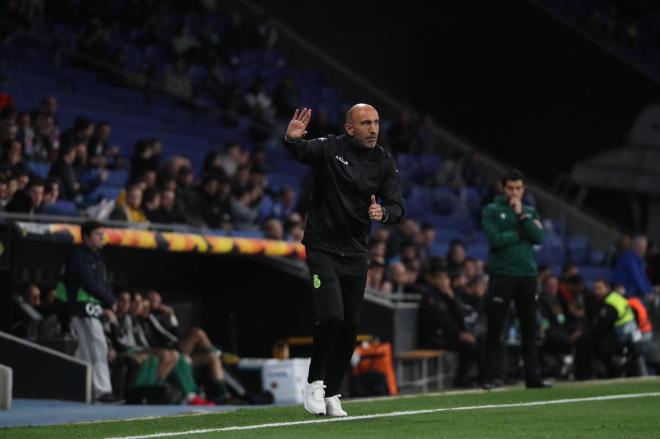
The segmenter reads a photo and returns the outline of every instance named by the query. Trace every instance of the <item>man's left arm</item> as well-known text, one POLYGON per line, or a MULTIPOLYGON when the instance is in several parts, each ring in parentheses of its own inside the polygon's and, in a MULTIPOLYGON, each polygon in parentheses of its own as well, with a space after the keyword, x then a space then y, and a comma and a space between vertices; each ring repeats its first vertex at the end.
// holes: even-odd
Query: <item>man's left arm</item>
POLYGON ((396 224, 400 222, 404 215, 404 203, 402 195, 399 174, 393 159, 390 154, 386 167, 385 176, 379 195, 381 199, 381 206, 383 210, 383 216, 382 223, 392 224, 396 224))
POLYGON ((527 237, 532 244, 539 245, 543 243, 544 237, 544 233, 542 224, 539 215, 535 210, 531 213, 524 213, 520 217, 521 225, 526 237, 527 237))

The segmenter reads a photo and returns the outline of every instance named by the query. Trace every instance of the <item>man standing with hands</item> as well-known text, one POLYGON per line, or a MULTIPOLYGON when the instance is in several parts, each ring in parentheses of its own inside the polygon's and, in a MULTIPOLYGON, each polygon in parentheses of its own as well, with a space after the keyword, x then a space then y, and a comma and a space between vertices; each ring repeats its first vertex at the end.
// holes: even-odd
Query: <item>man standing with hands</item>
POLYGON ((303 241, 305 246, 312 285, 317 318, 314 333, 312 356, 307 383, 303 389, 305 410, 313 414, 326 414, 330 416, 347 416, 341 407, 338 391, 354 350, 367 273, 368 237, 372 221, 384 223, 399 223, 404 213, 398 172, 392 156, 377 144, 379 129, 379 115, 371 105, 357 103, 347 111, 345 121, 345 134, 309 140, 303 140, 312 113, 311 109, 296 110, 285 134, 284 145, 298 161, 313 166, 315 170, 313 196, 303 241))
POLYGON ((550 387, 550 383, 540 378, 538 363, 538 351, 536 341, 536 319, 538 295, 537 288, 537 266, 533 246, 542 244, 544 235, 543 228, 537 212, 533 207, 522 205, 522 199, 525 189, 523 174, 516 170, 510 170, 501 178, 504 194, 497 196, 493 202, 484 208, 482 215, 482 225, 490 246, 488 267, 491 275, 487 306, 488 320, 487 351, 488 368, 485 372, 486 380, 484 387, 489 389, 498 385, 503 376, 502 351, 505 326, 508 322, 511 299, 515 302, 522 335, 522 350, 525 372, 525 383, 528 388, 550 387))

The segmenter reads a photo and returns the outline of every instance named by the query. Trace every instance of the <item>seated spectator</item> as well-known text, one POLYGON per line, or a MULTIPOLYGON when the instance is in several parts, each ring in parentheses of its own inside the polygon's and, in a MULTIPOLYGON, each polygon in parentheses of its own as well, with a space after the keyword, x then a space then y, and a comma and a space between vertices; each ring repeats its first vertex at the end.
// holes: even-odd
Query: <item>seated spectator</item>
POLYGON ((587 317, 587 288, 583 278, 578 274, 571 276, 564 281, 564 289, 558 288, 558 297, 566 319, 566 324, 569 331, 577 331, 581 330, 587 317))
POLYGON ((125 160, 117 147, 110 144, 111 126, 106 122, 100 122, 96 127, 94 134, 87 145, 89 161, 93 166, 102 168, 113 169, 123 169, 126 165, 125 160))
POLYGON ((275 218, 271 218, 265 222, 263 228, 264 232, 264 236, 266 239, 279 240, 279 241, 284 240, 284 231, 283 226, 281 221, 275 218))
POLYGON ((44 181, 36 177, 31 180, 26 189, 17 192, 12 199, 6 206, 5 210, 8 212, 19 213, 27 213, 31 215, 37 214, 42 212, 42 206, 44 194, 44 181))
POLYGON ((287 219, 284 225, 285 232, 285 236, 287 240, 297 242, 302 242, 304 235, 304 226, 300 217, 299 213, 295 213, 291 215, 287 219))
POLYGON ((28 112, 22 112, 18 115, 17 122, 18 130, 16 138, 23 146, 23 154, 26 159, 31 159, 34 153, 33 146, 35 135, 35 131, 32 124, 32 115, 28 112))
MULTIPOLYGON (((147 352, 162 356, 167 361, 176 361, 168 378, 183 393, 185 402, 190 405, 214 405, 214 403, 204 399, 199 395, 200 390, 193 376, 192 359, 188 356, 178 351, 172 346, 159 344, 158 334, 168 334, 173 338, 177 338, 164 329, 151 312, 149 301, 143 298, 141 294, 137 293, 133 296, 130 306, 134 336, 136 344, 147 352)), ((163 365, 158 374, 164 375, 167 371, 167 367, 163 365)))
POLYGON ((383 284, 383 290, 395 293, 401 293, 410 292, 410 288, 413 283, 411 278, 404 264, 400 262, 396 262, 389 265, 387 280, 383 284))
POLYGON ((612 270, 612 282, 619 283, 623 285, 629 297, 634 296, 641 297, 650 302, 654 299, 655 289, 651 283, 646 273, 646 264, 644 259, 646 255, 648 245, 648 241, 646 237, 642 235, 637 235, 632 242, 631 249, 623 252, 619 257, 612 270))
POLYGON ((386 291, 385 285, 385 264, 383 259, 375 258, 377 259, 370 258, 368 270, 367 275, 367 282, 366 286, 369 288, 387 293, 391 293, 391 291, 386 291))
POLYGON ((30 181, 30 173, 26 170, 24 171, 19 171, 18 173, 14 174, 14 176, 16 180, 16 190, 18 191, 26 189, 30 181))
POLYGON ((223 206, 218 198, 219 182, 218 177, 213 175, 207 175, 203 177, 201 185, 197 189, 197 198, 196 205, 193 211, 199 214, 207 227, 214 229, 221 229, 227 211, 223 211, 223 206))
POLYGON ((43 204, 43 208, 42 212, 46 214, 51 213, 55 214, 54 206, 57 202, 59 198, 60 192, 60 184, 58 179, 50 177, 46 179, 44 187, 43 204))
POLYGON ((465 261, 466 257, 466 253, 464 245, 462 241, 458 240, 455 240, 450 243, 450 247, 447 254, 447 267, 450 273, 461 269, 465 261))
MULTIPOLYGON (((153 334, 157 334, 155 339, 160 339, 161 346, 174 346, 184 356, 191 358, 194 368, 208 368, 208 378, 205 382, 214 400, 224 400, 228 395, 228 390, 225 383, 224 371, 220 357, 221 353, 220 349, 213 345, 205 331, 198 327, 192 327, 179 337, 179 325, 174 310, 162 302, 161 295, 156 291, 150 291, 147 295, 150 312, 149 322, 153 330, 153 334)), ((157 343, 152 346, 159 346, 157 343)))
POLYGON ((267 216, 283 221, 295 211, 296 203, 296 195, 295 191, 292 187, 285 185, 279 191, 277 198, 273 204, 270 214, 267 216))
POLYGON ((192 63, 196 59, 200 44, 196 37, 191 33, 190 26, 186 23, 182 23, 178 28, 172 38, 171 43, 172 50, 175 56, 185 59, 192 63))
POLYGON ((400 254, 401 248, 404 243, 414 242, 419 232, 419 227, 416 221, 410 218, 404 218, 400 224, 395 228, 392 231, 387 242, 387 247, 386 258, 388 261, 392 258, 400 254))
POLYGON ((233 223, 235 229, 240 230, 257 230, 256 220, 258 217, 259 209, 251 206, 252 203, 255 197, 254 188, 247 187, 245 188, 239 188, 233 191, 231 202, 231 209, 230 213, 233 223))
POLYGON ((0 211, 5 210, 6 206, 10 201, 11 197, 9 195, 8 180, 5 176, 0 176, 0 211))
POLYGON ((143 139, 136 142, 133 154, 131 158, 130 179, 135 179, 142 175, 148 170, 157 171, 159 165, 161 149, 160 142, 156 139, 143 139))
POLYGON ((58 178, 62 185, 62 198, 64 199, 78 202, 82 200, 82 196, 85 188, 81 185, 73 168, 73 164, 76 158, 77 150, 76 146, 71 144, 66 144, 59 150, 59 157, 55 163, 50 168, 49 176, 58 178))
POLYGON ((64 132, 60 137, 62 144, 84 145, 85 151, 87 147, 94 134, 95 126, 91 120, 85 117, 78 117, 74 122, 74 124, 72 128, 64 132))
POLYGON ((27 167, 23 159, 23 148, 20 142, 16 140, 7 140, 1 145, 2 155, 0 159, 0 173, 6 177, 13 175, 17 175, 20 173, 27 173, 27 167))
POLYGON ((160 204, 158 209, 154 212, 145 212, 149 221, 153 223, 166 224, 181 224, 185 223, 185 219, 182 214, 178 211, 176 203, 176 194, 174 190, 170 189, 163 189, 160 194, 160 204))
POLYGON ((124 387, 137 387, 145 385, 163 383, 171 374, 180 357, 175 349, 152 349, 147 346, 140 345, 136 339, 137 324, 131 312, 132 303, 130 292, 123 291, 118 294, 115 309, 116 318, 109 320, 106 324, 106 334, 118 356, 119 361, 124 357, 130 358, 140 366, 133 383, 113 383, 113 387, 119 396, 124 397, 125 392, 118 390, 124 387), (158 364, 153 377, 144 376, 151 373, 149 361, 150 357, 154 357, 158 364))
POLYGON ((235 143, 230 143, 225 148, 225 155, 221 158, 223 168, 226 176, 233 177, 236 173, 239 166, 247 163, 248 157, 247 153, 243 150, 239 144, 235 143))
POLYGON ((250 186, 254 186, 251 182, 250 164, 245 163, 236 167, 236 172, 231 180, 231 187, 234 192, 240 189, 244 189, 250 186))
POLYGON ((418 347, 429 349, 447 349, 457 351, 459 355, 459 362, 454 383, 455 387, 470 387, 472 383, 470 378, 472 366, 476 364, 478 348, 476 335, 466 328, 464 311, 461 299, 455 293, 451 286, 448 273, 444 271, 431 271, 426 276, 426 280, 429 287, 420 304, 418 319, 418 347))
POLYGON ((155 222, 154 220, 159 212, 161 200, 160 192, 154 187, 148 187, 143 191, 142 204, 142 210, 146 218, 151 222, 155 222))
POLYGON ((143 193, 143 188, 138 184, 131 184, 126 190, 125 200, 117 202, 113 210, 110 215, 109 219, 114 220, 132 223, 140 223, 147 222, 147 218, 141 208, 143 193))
POLYGON ((436 238, 436 231, 435 226, 429 223, 422 223, 419 233, 416 238, 417 251, 420 259, 426 265, 432 253, 431 247, 434 242, 436 238))
POLYGON ((176 97, 182 102, 187 102, 192 98, 193 94, 192 82, 188 72, 188 65, 185 59, 181 57, 176 59, 174 66, 168 69, 164 77, 164 87, 167 92, 176 97))
POLYGON ((559 298, 559 285, 558 278, 553 275, 549 275, 544 278, 539 299, 539 312, 542 318, 543 338, 543 376, 566 377, 567 356, 571 354, 575 340, 579 334, 577 328, 570 330, 562 307, 559 298))
POLYGON ((35 127, 35 134, 30 159, 40 161, 54 160, 58 155, 58 151, 60 147, 59 133, 56 125, 54 115, 42 112, 37 115, 35 127))
POLYGON ((205 156, 202 168, 202 177, 209 175, 210 176, 216 176, 214 177, 224 176, 224 170, 222 164, 222 156, 220 152, 215 150, 210 150, 205 156))
POLYGON ((194 177, 192 169, 188 167, 180 167, 177 178, 176 201, 176 208, 184 217, 187 224, 199 227, 205 227, 206 225, 202 213, 199 209, 199 199, 197 191, 193 186, 193 181, 194 177))
POLYGON ((264 115, 271 119, 275 112, 272 101, 272 100, 265 91, 265 82, 261 79, 257 78, 252 84, 245 97, 247 107, 250 111, 251 115, 264 115))

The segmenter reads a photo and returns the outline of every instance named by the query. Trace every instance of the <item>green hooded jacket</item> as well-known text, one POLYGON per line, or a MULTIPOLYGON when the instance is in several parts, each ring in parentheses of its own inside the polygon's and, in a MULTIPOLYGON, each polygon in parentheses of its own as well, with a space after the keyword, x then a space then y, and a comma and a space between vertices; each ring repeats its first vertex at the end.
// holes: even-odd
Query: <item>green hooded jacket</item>
POLYGON ((523 206, 523 214, 520 218, 514 213, 505 196, 499 194, 493 202, 485 207, 482 213, 482 225, 490 246, 488 267, 491 274, 496 274, 516 276, 537 276, 537 267, 533 245, 539 245, 543 243, 544 234, 543 229, 538 227, 533 220, 538 220, 539 216, 535 209, 529 206, 523 206))

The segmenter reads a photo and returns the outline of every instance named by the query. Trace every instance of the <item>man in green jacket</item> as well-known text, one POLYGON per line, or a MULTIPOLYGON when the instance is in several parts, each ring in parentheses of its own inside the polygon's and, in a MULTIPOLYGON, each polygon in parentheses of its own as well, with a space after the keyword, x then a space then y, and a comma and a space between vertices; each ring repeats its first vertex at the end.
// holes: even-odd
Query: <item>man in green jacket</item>
POLYGON ((502 177, 503 195, 497 196, 493 202, 485 207, 482 213, 482 225, 490 246, 488 267, 490 275, 490 284, 487 309, 488 317, 487 356, 489 367, 485 374, 486 378, 483 388, 492 388, 500 384, 504 375, 502 355, 504 332, 507 323, 511 300, 515 302, 522 335, 522 352, 525 369, 525 381, 528 388, 550 387, 550 383, 540 378, 538 363, 538 353, 536 341, 536 319, 538 295, 537 290, 537 267, 533 246, 542 244, 544 235, 543 228, 538 214, 533 207, 522 205, 522 199, 525 189, 523 174, 516 170, 510 170, 502 177))

